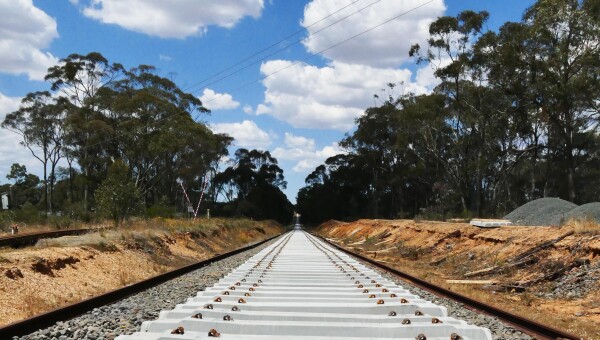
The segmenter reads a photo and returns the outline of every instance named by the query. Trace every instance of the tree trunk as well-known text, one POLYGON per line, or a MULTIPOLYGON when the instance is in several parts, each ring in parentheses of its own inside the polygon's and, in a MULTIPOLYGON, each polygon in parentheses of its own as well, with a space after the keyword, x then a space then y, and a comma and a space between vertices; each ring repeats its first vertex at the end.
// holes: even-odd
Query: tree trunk
POLYGON ((69 174, 69 183, 70 199, 70 203, 73 204, 74 202, 74 196, 73 179, 72 164, 72 160, 69 160, 68 158, 69 174))
POLYGON ((51 209, 50 209, 48 197, 48 188, 47 169, 47 161, 43 162, 44 168, 43 172, 44 182, 44 199, 46 216, 47 216, 51 209))

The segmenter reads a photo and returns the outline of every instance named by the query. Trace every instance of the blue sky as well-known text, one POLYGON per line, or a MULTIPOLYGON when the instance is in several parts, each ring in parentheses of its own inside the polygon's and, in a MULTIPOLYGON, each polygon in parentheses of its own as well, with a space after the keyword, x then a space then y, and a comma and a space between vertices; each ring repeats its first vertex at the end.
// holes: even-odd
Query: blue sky
MULTIPOLYGON (((237 140, 232 151, 239 147, 268 150, 278 159, 288 181, 287 196, 293 203, 306 175, 327 158, 341 152, 336 143, 353 128, 353 122, 366 108, 375 104, 373 96, 389 83, 401 83, 396 94, 403 92, 427 93, 435 84, 430 67, 416 66, 406 53, 411 45, 419 42, 424 46, 428 24, 439 16, 456 14, 465 9, 486 10, 491 14, 487 29, 495 30, 506 21, 519 21, 530 0, 278 0, 0 0, 0 121, 8 113, 17 109, 20 99, 29 92, 50 89, 42 80, 47 68, 72 53, 86 54, 93 51, 99 52, 112 62, 118 62, 129 68, 142 64, 154 65, 160 75, 172 78, 180 87, 201 98, 212 114, 201 117, 214 131, 231 134, 237 140), (397 16, 394 20, 333 48, 343 41, 397 16), (273 44, 272 48, 226 71, 230 67, 273 44)), ((41 165, 19 144, 18 135, 0 129, 0 183, 6 182, 5 176, 12 163, 26 164, 29 171, 41 175, 41 165)))

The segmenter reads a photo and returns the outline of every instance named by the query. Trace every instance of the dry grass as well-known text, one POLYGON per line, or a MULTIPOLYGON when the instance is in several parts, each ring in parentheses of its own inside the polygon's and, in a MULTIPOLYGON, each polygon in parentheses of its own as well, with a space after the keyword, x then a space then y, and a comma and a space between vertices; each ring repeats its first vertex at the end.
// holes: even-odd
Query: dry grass
POLYGON ((41 296, 34 291, 33 289, 25 288, 27 291, 24 295, 19 308, 27 317, 30 317, 51 309, 57 306, 57 304, 52 297, 45 296, 41 296))
POLYGON ((600 223, 599 223, 592 219, 578 219, 574 218, 576 219, 571 219, 566 222, 563 226, 564 227, 572 228, 576 234, 585 235, 600 235, 600 223))
POLYGON ((24 276, 15 280, 0 274, 0 326, 62 305, 105 292, 181 266, 241 247, 249 243, 273 236, 282 231, 280 226, 270 222, 259 222, 247 220, 216 219, 197 219, 197 221, 168 219, 135 220, 120 228, 97 231, 89 234, 42 240, 36 246, 18 249, 6 248, 0 249, 0 265, 9 268, 14 266, 23 272, 24 276), (52 261, 71 256, 79 261, 75 264, 55 269, 52 276, 37 272, 32 269, 32 264, 41 259, 52 261))

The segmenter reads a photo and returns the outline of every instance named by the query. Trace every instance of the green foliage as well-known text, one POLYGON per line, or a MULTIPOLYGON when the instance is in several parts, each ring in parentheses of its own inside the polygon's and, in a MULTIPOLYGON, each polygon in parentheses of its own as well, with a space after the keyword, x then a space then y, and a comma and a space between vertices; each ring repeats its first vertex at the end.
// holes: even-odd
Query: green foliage
POLYGON ((171 218, 175 217, 177 211, 175 206, 168 205, 163 202, 160 203, 156 204, 155 204, 150 207, 146 209, 146 217, 152 218, 159 217, 171 218))
POLYGON ((25 165, 21 165, 17 163, 13 163, 11 166, 9 173, 7 174, 6 178, 10 180, 14 180, 16 185, 17 184, 21 183, 26 179, 27 175, 27 170, 25 165))
POLYGON ((131 178, 129 169, 125 163, 120 160, 116 160, 109 169, 107 178, 101 184, 96 193, 96 199, 100 212, 111 218, 116 227, 139 207, 140 192, 131 178))
POLYGON ((277 161, 268 151, 238 149, 235 153, 235 165, 229 167, 215 176, 213 184, 217 191, 217 195, 222 194, 228 202, 223 206, 216 205, 214 212, 231 216, 244 216, 256 219, 274 219, 282 223, 287 223, 291 221, 293 211, 293 207, 281 189, 286 187, 287 183, 284 178, 282 169, 278 166, 277 161))
MULTIPOLYGON (((181 202, 181 193, 176 190, 179 180, 198 188, 205 174, 214 174, 219 159, 228 153, 227 149, 233 138, 215 134, 197 118, 208 111, 197 97, 180 89, 173 81, 157 75, 154 66, 143 65, 127 70, 119 63, 112 63, 99 53, 93 52, 85 55, 71 54, 49 69, 45 79, 49 83, 51 91, 32 92, 25 96, 18 111, 7 114, 1 126, 18 134, 23 145, 30 147, 36 158, 43 164, 44 174, 43 182, 33 175, 27 175, 25 166, 15 165, 8 178, 15 181, 13 206, 18 207, 28 202, 36 206, 43 199, 47 210, 63 210, 66 215, 89 221, 93 220, 94 192, 106 178, 113 159, 121 159, 128 167, 140 193, 141 200, 148 208, 159 203, 159 199, 166 198, 165 205, 175 206, 181 202), (67 162, 69 168, 56 167, 61 159, 67 162)), ((212 201, 215 197, 214 190, 205 199, 212 201)))
POLYGON ((14 211, 0 211, 0 230, 8 231, 11 225, 14 223, 15 217, 14 211))
POLYGON ((600 200, 598 188, 600 157, 600 115, 599 104, 600 82, 599 8, 596 0, 538 0, 525 13, 522 22, 507 22, 496 32, 485 32, 488 12, 464 11, 455 16, 440 17, 430 25, 427 46, 414 45, 409 53, 419 63, 428 63, 440 83, 427 95, 404 94, 397 98, 392 95, 395 84, 390 84, 387 98, 375 96, 380 104, 367 110, 356 122, 357 128, 339 143, 349 153, 330 158, 306 178, 306 186, 297 193, 298 208, 305 222, 314 223, 332 218, 345 220, 366 217, 386 217, 411 216, 440 219, 458 216, 499 216, 528 201, 545 196, 557 196, 579 203, 600 200))
POLYGON ((29 202, 24 203, 19 209, 14 209, 14 220, 28 224, 39 224, 45 221, 45 217, 41 214, 38 208, 29 202))
POLYGON ((61 229, 65 229, 69 228, 74 225, 74 223, 73 219, 68 216, 49 216, 47 220, 48 225, 49 225, 55 229, 59 230, 61 229))

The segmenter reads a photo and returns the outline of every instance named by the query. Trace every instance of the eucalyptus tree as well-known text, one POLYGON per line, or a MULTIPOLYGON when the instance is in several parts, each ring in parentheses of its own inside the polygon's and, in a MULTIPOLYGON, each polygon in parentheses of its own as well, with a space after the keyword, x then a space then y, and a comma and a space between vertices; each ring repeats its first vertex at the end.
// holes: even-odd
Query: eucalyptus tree
POLYGON ((565 177, 567 197, 571 202, 576 200, 576 172, 578 167, 590 160, 590 134, 597 131, 600 120, 600 80, 598 76, 600 69, 600 5, 596 0, 539 0, 524 13, 524 21, 529 31, 528 43, 533 46, 533 54, 522 54, 521 58, 533 58, 535 62, 534 76, 529 83, 535 92, 536 99, 540 112, 548 120, 548 146, 557 165, 561 166, 565 177))
POLYGON ((486 11, 476 12, 467 10, 460 13, 455 17, 449 16, 440 17, 430 25, 427 51, 423 53, 419 45, 413 45, 408 55, 417 57, 417 63, 427 63, 435 68, 434 74, 441 80, 441 84, 437 86, 434 92, 444 95, 446 99, 446 122, 451 128, 450 138, 453 145, 451 158, 443 164, 454 181, 451 183, 457 191, 461 193, 461 202, 464 210, 472 210, 480 212, 483 204, 484 178, 486 170, 482 166, 485 162, 485 151, 480 147, 488 141, 489 121, 496 112, 490 111, 482 97, 485 96, 485 72, 473 62, 473 44, 484 34, 483 28, 489 16, 486 11))
POLYGON ((269 218, 275 219, 286 224, 292 217, 292 206, 281 189, 285 189, 287 185, 283 174, 283 170, 279 167, 277 159, 267 151, 255 150, 249 150, 241 148, 236 151, 232 160, 233 164, 214 176, 213 185, 221 190, 221 194, 226 198, 228 207, 236 214, 262 219, 269 218))
POLYGON ((123 65, 116 63, 110 64, 107 59, 97 52, 93 52, 86 55, 72 54, 61 60, 59 64, 50 68, 45 78, 51 85, 51 90, 68 99, 73 105, 65 122, 68 128, 67 141, 72 146, 71 150, 83 172, 85 179, 83 206, 87 211, 90 195, 90 182, 93 177, 99 177, 93 170, 106 170, 105 164, 107 159, 100 146, 105 140, 104 136, 109 128, 106 123, 105 118, 95 105, 94 98, 99 90, 120 78, 124 72, 123 65))
POLYGON ((22 137, 21 142, 42 165, 43 169, 43 188, 46 212, 52 214, 53 206, 53 193, 56 167, 63 155, 64 139, 65 131, 63 121, 70 107, 69 103, 62 98, 54 98, 48 91, 28 93, 22 100, 20 108, 16 111, 7 115, 1 126, 18 134, 22 137))
POLYGON ((209 112, 197 97, 183 91, 169 79, 157 75, 153 66, 141 65, 124 72, 123 78, 113 82, 99 90, 93 101, 98 110, 104 114, 111 128, 109 132, 110 140, 103 146, 111 157, 122 159, 131 169, 136 187, 140 190, 143 200, 148 204, 164 199, 174 202, 178 191, 178 182, 182 181, 197 187, 201 187, 206 174, 212 171, 216 160, 227 154, 227 147, 231 141, 230 137, 213 134, 206 124, 193 118, 209 112))

